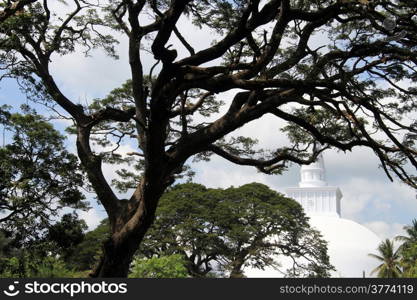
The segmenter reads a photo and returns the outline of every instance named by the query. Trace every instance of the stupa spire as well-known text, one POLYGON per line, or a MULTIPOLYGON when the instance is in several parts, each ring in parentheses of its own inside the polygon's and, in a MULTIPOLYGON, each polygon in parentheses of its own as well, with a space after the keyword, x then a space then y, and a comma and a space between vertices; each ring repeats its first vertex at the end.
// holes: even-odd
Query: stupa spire
POLYGON ((316 161, 308 165, 303 165, 300 170, 301 179, 299 183, 299 187, 287 188, 286 193, 289 197, 294 199, 302 205, 305 212, 309 215, 325 215, 329 216, 340 217, 341 213, 341 203, 342 193, 338 187, 328 186, 326 179, 326 172, 323 155, 319 154, 316 161))
POLYGON ((320 153, 316 161, 308 165, 303 165, 300 170, 300 174, 301 180, 299 183, 299 187, 318 187, 327 186, 326 177, 326 172, 324 162, 323 155, 320 153))

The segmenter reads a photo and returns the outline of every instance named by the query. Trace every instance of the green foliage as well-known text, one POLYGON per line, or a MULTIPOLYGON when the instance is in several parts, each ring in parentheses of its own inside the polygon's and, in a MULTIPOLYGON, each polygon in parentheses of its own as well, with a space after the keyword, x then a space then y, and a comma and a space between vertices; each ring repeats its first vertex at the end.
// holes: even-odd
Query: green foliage
POLYGON ((401 259, 399 250, 395 250, 394 243, 388 239, 385 239, 378 247, 378 254, 369 254, 369 256, 373 257, 382 263, 374 269, 371 274, 377 273, 378 278, 397 278, 401 277, 402 271, 400 265, 400 259, 401 259))
MULTIPOLYGON (((121 145, 126 143, 137 144, 138 139, 135 120, 132 119, 126 122, 114 122, 111 120, 101 122, 92 130, 91 137, 92 145, 97 145, 101 147, 100 156, 104 162, 117 166, 115 179, 112 180, 112 184, 120 193, 125 193, 136 188, 142 178, 145 162, 142 151, 121 154, 118 150, 121 145)), ((128 80, 119 87, 114 89, 104 98, 95 99, 87 108, 90 114, 95 115, 99 115, 107 109, 114 109, 120 111, 135 111, 135 104, 134 100, 131 80, 128 80)), ((207 117, 218 112, 220 105, 224 103, 220 100, 216 100, 211 96, 207 96, 204 104, 196 112, 207 117)), ((181 179, 185 178, 190 181, 195 174, 188 165, 184 165, 175 177, 177 179, 181 179)), ((144 88, 148 91, 152 89, 152 81, 149 76, 144 76, 144 88)), ((191 90, 186 93, 191 97, 196 98, 203 96, 196 91, 191 90)), ((166 138, 171 141, 179 137, 178 133, 172 133, 166 138)), ((76 127, 70 127, 65 130, 72 134, 76 134, 76 127)), ((186 103, 187 107, 193 103, 186 103)))
POLYGON ((9 240, 5 237, 4 233, 0 231, 0 256, 3 256, 4 249, 7 245, 9 242, 9 240))
POLYGON ((412 224, 404 227, 406 234, 405 236, 397 236, 395 239, 402 242, 402 243, 399 249, 401 256, 401 264, 403 271, 402 277, 411 278, 417 278, 417 219, 413 219, 412 224))
POLYGON ((46 239, 48 242, 52 242, 56 248, 54 249, 54 253, 58 253, 65 261, 74 253, 76 246, 80 244, 83 240, 85 235, 84 231, 88 228, 84 220, 79 220, 77 214, 65 214, 61 219, 61 220, 50 227, 47 234, 46 239))
POLYGON ((161 197, 156 220, 145 238, 140 249, 140 253, 148 257, 169 255, 175 253, 182 254, 187 260, 187 269, 192 276, 205 276, 213 270, 213 263, 219 266, 221 271, 231 273, 241 272, 244 266, 251 266, 262 269, 267 266, 278 266, 276 262, 271 260, 271 256, 280 254, 299 258, 302 249, 303 255, 312 261, 308 264, 300 264, 300 268, 291 270, 292 276, 328 276, 328 271, 332 269, 328 260, 326 243, 321 239, 319 234, 309 227, 307 218, 297 202, 271 190, 265 185, 254 183, 245 185, 238 188, 220 189, 208 189, 201 185, 190 183, 175 186, 161 197))
POLYGON ((395 237, 395 241, 401 242, 401 244, 395 251, 393 242, 387 239, 380 244, 378 248, 378 254, 369 254, 369 256, 374 257, 382 263, 374 269, 372 273, 377 273, 377 276, 381 278, 396 278, 400 277, 409 278, 417 278, 417 219, 413 219, 411 225, 404 226, 404 228, 406 235, 399 236, 395 237))
POLYGON ((77 274, 66 266, 65 262, 58 258, 51 256, 44 257, 26 253, 27 252, 22 252, 18 257, 2 258, 0 261, 1 270, 0 277, 5 278, 15 277, 26 278, 64 278, 77 277, 77 274))
POLYGON ((417 243, 413 243, 402 249, 401 252, 402 257, 401 260, 401 265, 403 269, 403 272, 402 277, 409 278, 417 278, 417 243))
MULTIPOLYGON (((356 118, 354 115, 347 112, 341 117, 339 113, 321 109, 307 108, 309 109, 296 109, 292 112, 295 116, 308 122, 308 123, 313 124, 320 134, 333 136, 334 138, 340 142, 349 142, 362 135, 360 128, 364 126, 367 122, 362 118, 356 118), (355 126, 352 126, 345 121, 348 120, 355 126)), ((315 138, 310 135, 307 130, 293 124, 289 124, 281 130, 286 133, 292 144, 314 144, 315 138)))
MULTIPOLYGON (((0 234, 0 277, 37 277, 48 278, 79 277, 85 275, 74 271, 73 267, 68 264, 68 259, 70 255, 74 253, 75 246, 80 243, 84 236, 84 231, 87 227, 83 220, 79 220, 77 214, 65 214, 61 220, 50 226, 50 228, 40 236, 38 240, 27 241, 22 247, 16 239, 11 239, 5 238, 3 233, 0 234)), ((15 236, 15 234, 9 232, 8 235, 15 236)))
POLYGON ((105 219, 101 223, 95 230, 84 233, 87 227, 84 221, 79 219, 75 214, 65 214, 61 220, 52 225, 40 240, 27 244, 22 248, 15 248, 3 234, 0 234, 0 253, 4 252, 0 260, 1 277, 87 277, 93 266, 101 254, 101 249, 103 241, 108 237, 108 223, 105 219))
POLYGON ((77 245, 72 253, 68 258, 68 264, 73 268, 79 271, 91 270, 100 257, 102 253, 102 244, 109 236, 110 231, 109 227, 109 223, 107 219, 105 219, 93 230, 86 233, 84 237, 82 242, 77 245))
POLYGON ((417 219, 413 219, 412 222, 412 224, 404 227, 404 228, 406 235, 407 236, 397 236, 396 239, 398 241, 402 241, 404 247, 410 246, 413 244, 417 243, 417 219))
POLYGON ((173 254, 173 255, 157 257, 140 259, 138 258, 133 261, 132 270, 128 277, 132 278, 184 278, 188 277, 188 273, 185 267, 185 262, 182 256, 178 254, 173 254))
POLYGON ((37 234, 43 229, 48 227, 53 220, 64 207, 79 209, 87 209, 88 207, 84 196, 80 190, 84 179, 77 157, 67 151, 64 146, 65 138, 40 116, 28 108, 24 107, 25 114, 10 113, 5 109, 0 110, 2 124, 12 136, 10 142, 0 149, 0 211, 2 215, 0 219, 0 228, 14 233, 16 238, 21 240, 36 239, 37 234))

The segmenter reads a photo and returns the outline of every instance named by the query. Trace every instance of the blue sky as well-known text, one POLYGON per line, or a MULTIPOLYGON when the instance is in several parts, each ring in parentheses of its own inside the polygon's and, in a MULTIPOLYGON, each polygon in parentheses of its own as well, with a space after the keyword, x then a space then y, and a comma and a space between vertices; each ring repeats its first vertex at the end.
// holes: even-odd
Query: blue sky
MULTIPOLYGON (((344 196, 342 200, 342 216, 361 223, 374 231, 381 237, 391 237, 400 233, 403 225, 408 224, 417 216, 417 202, 415 191, 398 182, 391 183, 379 167, 375 156, 369 151, 359 149, 349 153, 339 153, 335 151, 329 151, 324 154, 328 184, 340 187, 344 196)), ((56 55, 52 59, 52 70, 62 91, 73 101, 84 104, 98 97, 103 97, 112 89, 117 87, 129 77, 129 67, 126 55, 127 49, 125 39, 121 39, 119 47, 120 60, 116 61, 106 57, 101 51, 93 51, 91 57, 86 57, 78 53, 62 57, 56 55)), ((193 165, 196 172, 195 181, 211 187, 227 187, 231 185, 237 186, 251 182, 262 182, 274 189, 283 192, 286 187, 297 186, 299 179, 299 166, 292 166, 287 172, 280 176, 270 176, 258 173, 254 168, 237 166, 219 158, 215 158, 210 162, 201 162, 193 165)), ((258 137, 261 145, 275 146, 285 141, 285 137, 280 136, 278 129, 281 124, 272 118, 266 117, 240 129, 241 133, 258 137)), ((0 81, 0 104, 8 104, 17 107, 21 104, 26 102, 25 96, 21 94, 16 84, 10 80, 0 81)), ((189 41, 199 49, 209 46, 213 34, 204 28, 197 30, 185 19, 181 19, 179 27, 187 26, 188 30, 183 33, 189 41)), ((98 221, 104 217, 103 209, 92 200, 93 208, 89 213, 81 213, 91 228, 97 225, 98 221)), ((149 69, 152 64, 152 57, 144 55, 145 70, 149 69)), ((114 171, 114 167, 108 165, 105 169, 105 173, 110 179, 114 171)), ((68 123, 60 121, 54 123, 55 127, 62 131, 68 123)), ((67 143, 68 148, 74 152, 74 137, 69 137, 67 143)), ((46 112, 44 107, 37 105, 31 105, 41 113, 46 112)), ((227 98, 233 97, 231 92, 220 96, 227 98)), ((133 145, 127 144, 124 150, 128 151, 133 145)), ((178 46, 180 55, 186 52, 178 46)), ((178 41, 172 39, 174 46, 178 45, 178 41)))

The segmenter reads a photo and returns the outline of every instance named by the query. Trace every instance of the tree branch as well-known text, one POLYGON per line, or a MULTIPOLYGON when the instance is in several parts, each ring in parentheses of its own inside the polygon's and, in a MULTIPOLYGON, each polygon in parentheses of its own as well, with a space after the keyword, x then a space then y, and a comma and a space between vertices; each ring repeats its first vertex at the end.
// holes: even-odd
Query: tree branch
POLYGON ((216 154, 229 161, 239 165, 254 166, 263 173, 270 174, 273 170, 285 168, 287 160, 299 164, 309 164, 314 162, 317 158, 320 153, 329 148, 330 147, 323 147, 323 148, 313 152, 309 159, 303 159, 289 154, 290 149, 285 148, 278 150, 274 157, 268 160, 245 158, 239 157, 230 153, 229 153, 220 147, 213 144, 207 147, 207 151, 210 151, 216 154), (282 164, 276 165, 280 162, 284 162, 282 164))
POLYGON ((14 1, 6 6, 0 13, 0 23, 4 22, 6 20, 10 17, 14 15, 18 12, 23 10, 25 6, 26 6, 37 1, 38 0, 17 0, 19 1, 14 1))

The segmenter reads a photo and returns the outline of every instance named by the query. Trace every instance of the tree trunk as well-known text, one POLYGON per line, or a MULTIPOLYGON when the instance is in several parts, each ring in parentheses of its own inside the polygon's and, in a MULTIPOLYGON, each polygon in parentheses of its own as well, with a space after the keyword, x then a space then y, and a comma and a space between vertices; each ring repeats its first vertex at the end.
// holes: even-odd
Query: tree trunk
POLYGON ((129 272, 129 267, 135 252, 139 246, 140 242, 135 240, 131 238, 125 241, 119 245, 115 245, 111 239, 107 240, 104 244, 104 253, 98 265, 94 271, 90 276, 93 277, 102 277, 106 278, 113 277, 127 277, 129 272))
POLYGON ((238 259, 232 262, 233 267, 231 272, 229 276, 229 278, 245 278, 242 268, 244 263, 244 260, 238 259))
POLYGON ((207 275, 212 269, 210 268, 206 268, 202 270, 200 266, 197 265, 192 262, 188 262, 186 266, 188 272, 191 277, 196 278, 205 278, 207 275))
POLYGON ((77 147, 79 158, 86 169, 88 177, 100 201, 105 208, 109 218, 112 235, 103 245, 103 257, 89 276, 94 277, 127 277, 130 264, 135 253, 138 249, 146 233, 154 221, 156 208, 159 200, 166 188, 174 182, 174 174, 181 169, 185 161, 178 160, 171 163, 164 151, 167 117, 155 115, 155 123, 149 125, 150 136, 155 138, 148 140, 147 150, 145 151, 145 165, 143 177, 130 200, 119 200, 107 182, 102 171, 102 159, 91 151, 89 142, 91 126, 78 126, 77 147))
POLYGON ((114 236, 116 236, 120 233, 117 232, 110 238, 104 242, 102 256, 98 264, 90 275, 90 277, 103 277, 107 278, 112 277, 127 277, 129 272, 129 267, 135 253, 139 247, 142 240, 151 223, 150 221, 149 225, 143 223, 140 230, 143 234, 132 234, 116 242, 114 240, 114 236))
POLYGON ((239 269, 237 270, 233 269, 231 273, 230 274, 229 278, 245 278, 243 271, 239 269))
POLYGON ((121 212, 116 220, 110 220, 112 232, 112 236, 104 242, 103 249, 103 255, 94 270, 90 273, 90 277, 127 277, 129 272, 129 267, 134 255, 138 249, 146 233, 154 221, 156 208, 158 201, 162 194, 164 188, 158 185, 158 189, 153 189, 145 188, 145 186, 149 187, 149 185, 142 184, 135 194, 140 198, 136 205, 131 204, 135 202, 125 201, 122 214, 121 212))
POLYGON ((148 216, 147 221, 142 223, 136 230, 134 229, 130 230, 127 235, 122 238, 118 238, 121 232, 115 232, 112 237, 105 241, 103 247, 103 254, 100 261, 90 275, 90 277, 127 277, 129 272, 129 267, 134 255, 138 249, 147 231, 152 224, 153 218, 148 216))

